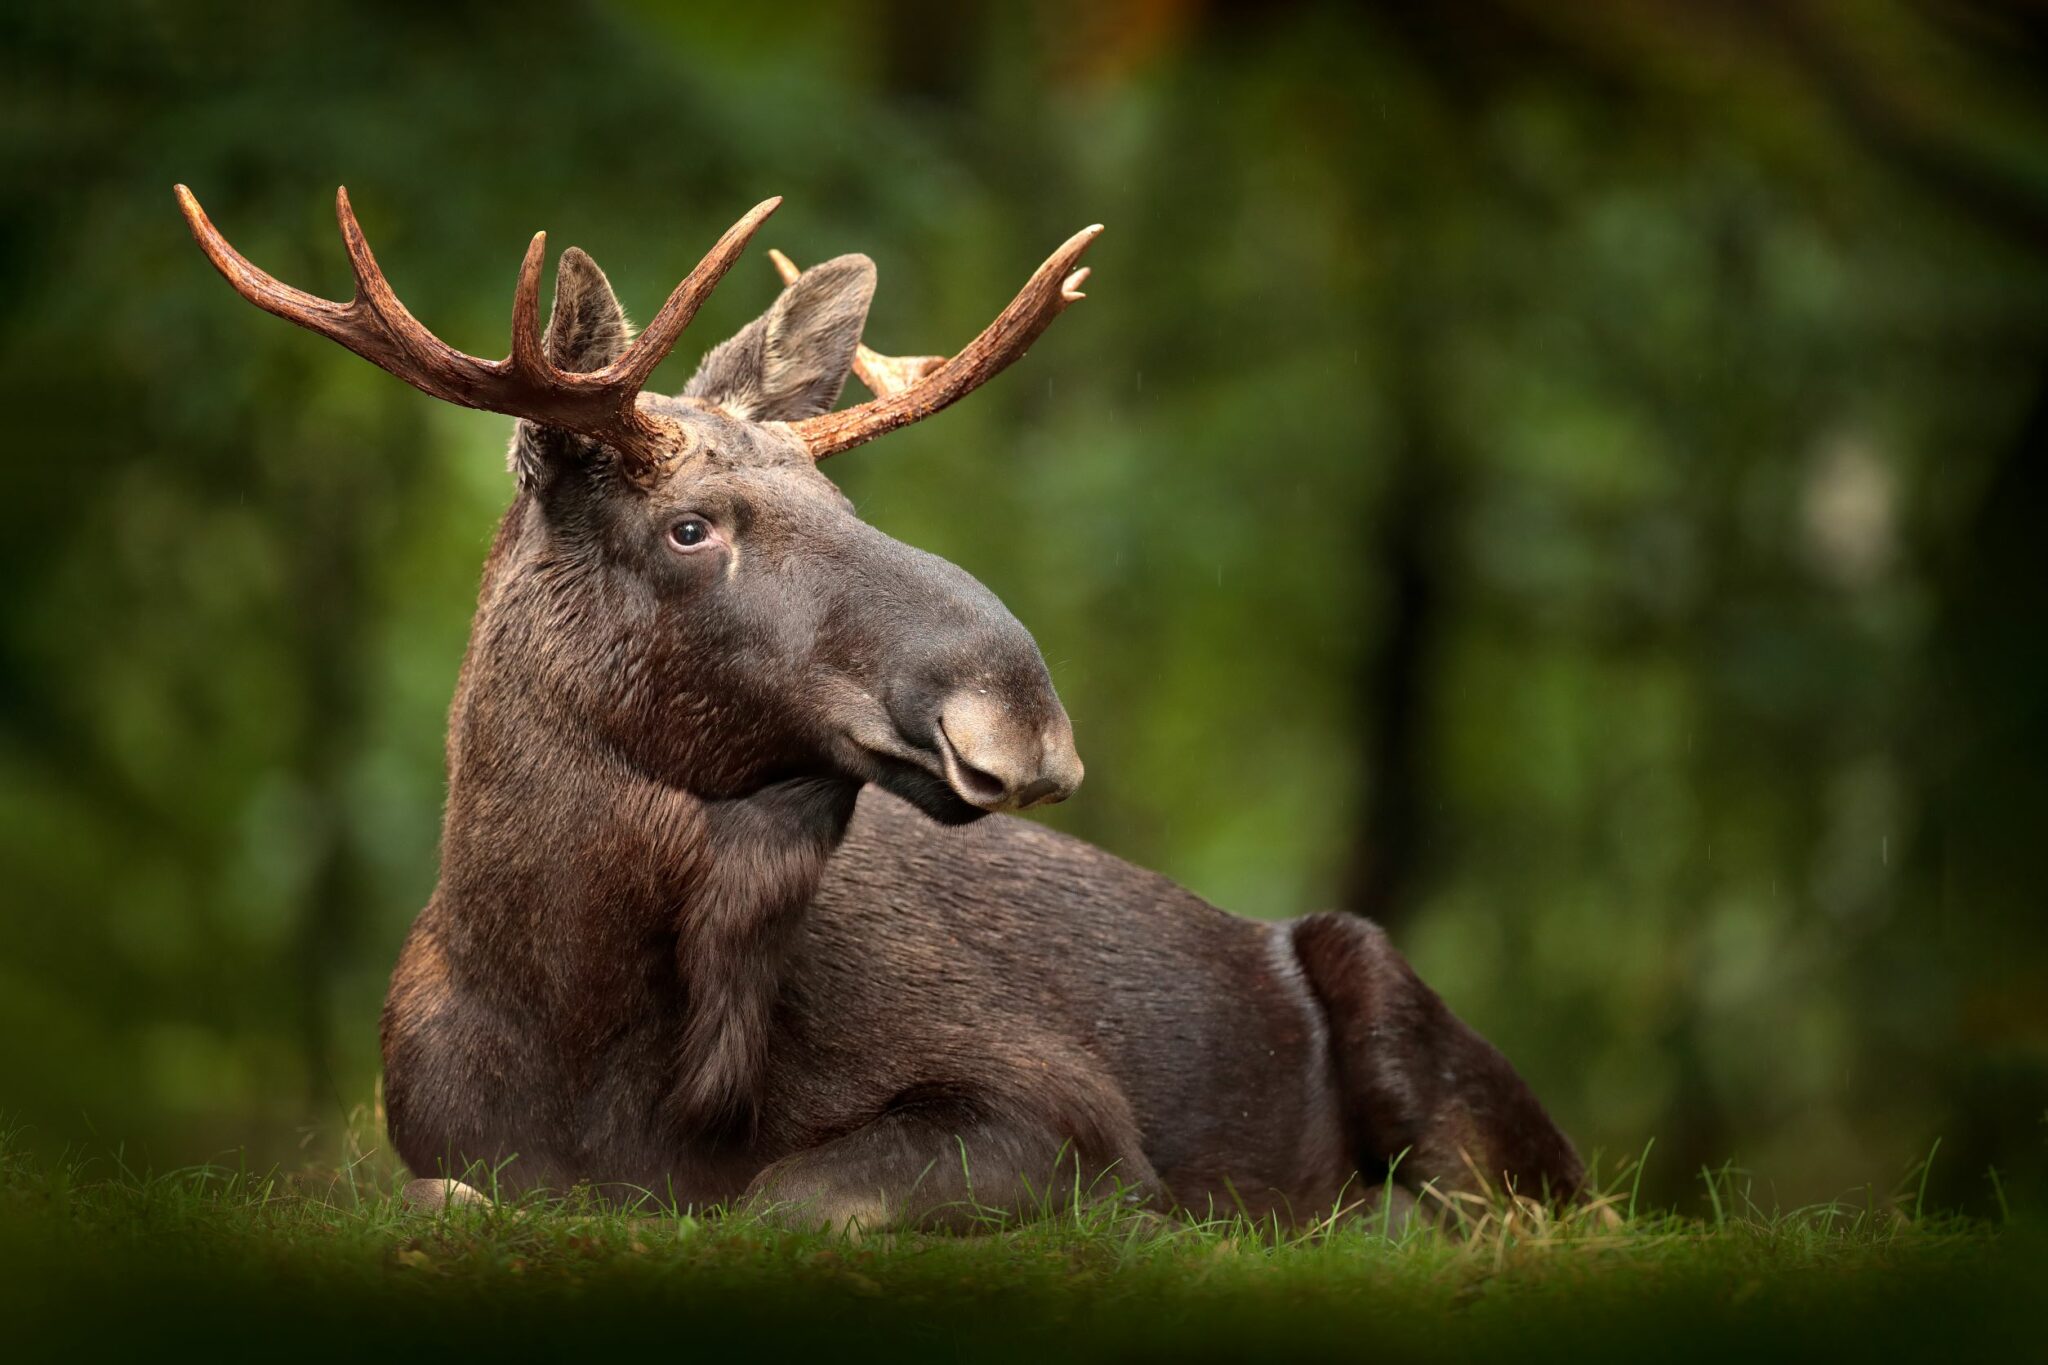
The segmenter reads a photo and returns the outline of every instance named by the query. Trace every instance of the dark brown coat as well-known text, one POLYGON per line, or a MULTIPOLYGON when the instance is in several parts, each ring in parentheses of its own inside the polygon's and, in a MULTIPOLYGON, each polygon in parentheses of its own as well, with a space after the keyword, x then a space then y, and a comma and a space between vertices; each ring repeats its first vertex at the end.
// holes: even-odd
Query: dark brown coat
POLYGON ((1075 262, 1095 230, 1071 238, 982 337, 951 361, 890 359, 857 348, 875 277, 865 257, 843 257, 797 274, 764 317, 712 352, 680 398, 635 387, 773 204, 754 210, 691 275, 636 345, 604 275, 579 251, 563 255, 544 350, 530 341, 541 260, 538 238, 520 279, 512 359, 486 363, 440 346, 390 297, 343 195, 339 211, 360 287, 356 304, 330 304, 281 285, 235 254, 181 189, 194 234, 237 289, 267 309, 323 332, 435 395, 521 414, 512 454, 521 489, 494 542, 451 718, 440 883, 404 946, 382 1022, 389 1124, 396 1150, 421 1177, 489 1176, 505 1189, 591 1184, 705 1206, 748 1200, 831 1225, 967 1224, 985 1210, 1028 1213, 1083 1197, 1310 1218, 1392 1176, 1408 1188, 1504 1181, 1527 1193, 1572 1194, 1584 1174, 1570 1146, 1502 1056, 1453 1017, 1370 923, 1326 915, 1273 925, 1232 918, 1150 873, 1006 813, 1067 797, 1082 779, 1070 726, 1030 635, 979 582, 861 522, 815 462, 942 406, 1012 361, 1080 291, 1075 262), (882 397, 829 414, 853 366, 882 397))
MULTIPOLYGON (((548 495, 537 478, 508 515, 486 578, 474 641, 452 719, 443 882, 407 944, 385 1019, 392 1138, 414 1171, 453 1174, 491 1164, 509 1188, 591 1182, 646 1189, 698 1206, 763 1195, 830 1222, 961 1221, 970 1207, 1018 1210, 1111 1190, 1196 1208, 1317 1216, 1386 1176, 1469 1187, 1476 1175, 1566 1193, 1582 1178, 1572 1150, 1500 1055, 1455 1019, 1369 923, 1328 916, 1275 925, 1237 919, 1106 853, 1008 815, 973 816, 918 772, 849 772, 796 751, 788 720, 817 706, 781 657, 759 658, 646 714, 611 683, 687 667, 664 642, 662 608, 587 602, 575 584, 591 569, 558 548, 568 528, 615 516, 581 477, 548 495)), ((964 574, 836 524, 844 514, 806 464, 779 465, 726 412, 700 412, 730 464, 698 475, 751 496, 740 564, 771 556, 792 583, 822 563, 826 582, 862 590, 749 627, 818 650, 818 636, 848 630, 839 652, 875 667, 873 693, 931 699, 971 679, 993 680, 1034 731, 1065 724, 1028 636, 964 574)), ((543 473, 561 463, 560 435, 524 431, 517 464, 543 473)))

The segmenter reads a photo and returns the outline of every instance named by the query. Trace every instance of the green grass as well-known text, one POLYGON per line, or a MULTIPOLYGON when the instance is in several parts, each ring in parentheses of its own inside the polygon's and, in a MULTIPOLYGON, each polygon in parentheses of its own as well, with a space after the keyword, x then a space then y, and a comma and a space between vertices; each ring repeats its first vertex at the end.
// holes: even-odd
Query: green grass
POLYGON ((1601 1208, 1559 1219, 1514 1205, 1464 1206, 1462 1232, 1350 1225, 1284 1237, 1237 1220, 1176 1224, 1095 1208, 1059 1212, 1042 1222, 972 1237, 890 1235, 851 1240, 783 1231, 750 1218, 694 1216, 654 1204, 621 1212, 574 1199, 528 1199, 510 1207, 413 1214, 393 1196, 399 1174, 364 1160, 324 1173, 205 1168, 146 1175, 113 1162, 47 1165, 0 1143, 0 1344, 15 1359, 206 1354, 296 1361, 400 1354, 597 1357, 651 1351, 667 1358, 1070 1360, 1142 1356, 1196 1359, 1322 1354, 1338 1359, 1518 1357, 1954 1359, 2043 1353, 2037 1301, 2048 1282, 2048 1248, 2021 1219, 1990 1225, 1934 1215, 1920 1206, 1911 1179, 1898 1197, 1790 1211, 1760 1210, 1732 1171, 1709 1175, 1700 1216, 1629 1209, 1632 1171, 1623 1169, 1601 1208))

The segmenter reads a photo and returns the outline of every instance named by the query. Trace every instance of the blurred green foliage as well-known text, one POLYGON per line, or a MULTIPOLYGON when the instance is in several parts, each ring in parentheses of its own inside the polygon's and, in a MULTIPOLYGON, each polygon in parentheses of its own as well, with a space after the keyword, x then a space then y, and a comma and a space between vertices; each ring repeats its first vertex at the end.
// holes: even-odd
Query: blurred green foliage
MULTIPOLYGON (((444 407, 234 298, 192 247, 168 191, 185 180, 251 259, 307 289, 347 291, 328 196, 345 182, 400 295, 452 344, 500 354, 515 264, 532 229, 591 250, 642 318, 739 210, 772 192, 789 199, 763 239, 804 260, 863 249, 882 269, 869 340, 899 353, 959 345, 1068 231, 1105 220, 1088 301, 976 400, 832 466, 869 520, 981 576, 1035 630, 1075 720, 1090 782, 1052 821, 1253 915, 1346 905, 1384 918, 1430 980, 1520 1063, 1582 1144, 1633 1151, 1655 1135, 1652 1187, 1733 1156, 1793 1198, 1891 1178, 1940 1134, 1948 1197, 1982 1202, 1987 1164, 2038 1191, 2048 1150, 2048 650, 2048 100, 2034 74, 2048 31, 2035 9, 1926 4, 1209 6, 1142 0, 999 11, 918 1, 824 6, 171 4, 9 6, 0 87, 0 370, 12 426, 0 628, 1 1104, 50 1144, 97 1135, 172 1162, 239 1145, 276 1157, 371 1095, 383 976, 434 875, 443 718, 493 517, 508 498, 504 419, 444 407)), ((768 303, 774 277, 757 252, 718 292, 663 381, 768 303)))

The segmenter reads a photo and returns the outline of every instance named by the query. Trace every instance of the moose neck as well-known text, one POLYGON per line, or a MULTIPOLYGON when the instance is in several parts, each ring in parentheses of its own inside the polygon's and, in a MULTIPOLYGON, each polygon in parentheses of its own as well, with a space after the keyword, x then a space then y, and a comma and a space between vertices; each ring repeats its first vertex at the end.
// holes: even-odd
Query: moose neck
POLYGON ((708 799, 691 791, 685 774, 650 774, 618 751, 545 673, 545 622, 534 619, 536 557, 524 551, 532 500, 523 495, 507 515, 487 565, 477 619, 451 715, 448 801, 439 891, 456 951, 486 959, 503 978, 523 982, 520 1004, 559 1030, 563 1055, 592 1064, 651 994, 679 1004, 683 1023, 670 1119, 691 1129, 726 1131, 750 1123, 783 966, 801 917, 850 818, 859 786, 839 778, 794 777, 740 796, 708 799))

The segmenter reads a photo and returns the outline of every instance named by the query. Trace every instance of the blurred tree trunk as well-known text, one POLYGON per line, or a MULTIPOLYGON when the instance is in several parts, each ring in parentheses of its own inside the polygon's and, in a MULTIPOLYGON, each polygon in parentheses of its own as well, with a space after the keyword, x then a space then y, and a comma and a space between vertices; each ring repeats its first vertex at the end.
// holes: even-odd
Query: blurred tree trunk
POLYGON ((1438 338, 1413 285, 1401 286, 1391 387, 1396 413, 1396 439, 1389 482, 1372 522, 1360 539, 1368 554, 1362 578, 1381 585, 1380 628, 1375 646, 1361 654, 1354 679, 1356 760, 1366 795, 1342 890, 1341 907, 1390 927, 1411 916, 1419 880, 1426 871, 1435 801, 1429 755, 1435 662, 1444 597, 1442 545, 1453 521, 1449 442, 1440 408, 1441 387, 1432 365, 1438 338))
POLYGON ((369 549, 361 528, 372 516, 369 484, 381 483, 358 468, 307 480, 303 521, 308 533, 295 539, 288 596, 298 604, 296 650, 307 706, 294 764, 313 811, 317 837, 292 947, 309 1115, 343 1103, 334 1081, 333 986, 336 972, 350 957, 365 898, 359 851, 348 809, 348 779, 363 738, 363 653, 367 631, 363 556, 369 549))
MULTIPOLYGON (((2048 1073, 2038 1042, 2048 1036, 2048 918, 2041 913, 2048 883, 2048 847, 2041 839, 2042 813, 2048 810, 2048 775, 2035 760, 2048 750, 2048 550, 2039 522, 2048 502, 2048 363, 2044 365, 2020 430, 1985 486, 1977 509, 1934 571, 1942 606, 1918 733, 1929 738, 1912 749, 1934 804, 1921 857, 1934 923, 1923 925, 1913 943, 1933 949, 1964 988, 1953 1001, 1946 1036, 1908 1035, 1947 1095, 1943 1197, 1981 1199, 1985 1168, 2016 1151, 2040 1149, 2048 1073), (1989 1046, 1995 1039, 2032 1039, 2034 1046, 1989 1046), (1969 1065, 1940 1064, 1960 1056, 1969 1065)), ((2039 1200, 2048 1181, 2038 1161, 2003 1171, 2014 1199, 2039 1200)), ((1893 963, 1900 970, 1925 970, 1924 960, 1893 963)))

